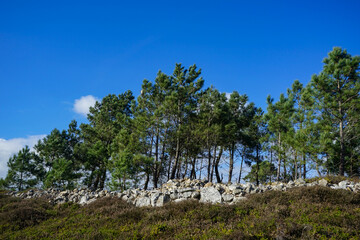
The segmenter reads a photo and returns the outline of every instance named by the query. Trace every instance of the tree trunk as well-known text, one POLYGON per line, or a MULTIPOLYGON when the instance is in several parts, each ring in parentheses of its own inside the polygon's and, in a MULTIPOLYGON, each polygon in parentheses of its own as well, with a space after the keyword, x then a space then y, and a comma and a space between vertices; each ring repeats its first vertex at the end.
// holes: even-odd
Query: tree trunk
POLYGON ((238 182, 239 184, 241 182, 242 168, 243 168, 244 156, 245 155, 241 154, 241 158, 242 158, 241 162, 239 175, 238 182))
POLYGON ((281 135, 279 132, 278 141, 278 146, 280 151, 278 151, 278 162, 277 177, 277 181, 280 181, 280 177, 281 165, 281 135))
POLYGON ((180 154, 180 138, 181 137, 177 136, 176 145, 175 160, 171 174, 171 177, 169 178, 173 179, 175 178, 176 172, 178 167, 180 154))
MULTIPOLYGON (((345 150, 343 126, 343 120, 341 120, 340 123, 339 127, 340 141, 340 157, 339 174, 340 176, 344 176, 345 168, 345 154, 344 152, 345 150)), ((338 110, 340 111, 340 115, 342 114, 341 112, 341 108, 338 110)))
POLYGON ((216 154, 217 146, 215 146, 214 149, 213 162, 211 170, 210 179, 209 181, 212 182, 213 180, 213 178, 214 168, 216 160, 216 154))
POLYGON ((158 180, 157 176, 159 165, 159 130, 157 127, 157 131, 155 141, 155 161, 153 175, 153 184, 154 188, 157 188, 157 184, 158 180))
POLYGON ((146 179, 144 185, 144 190, 147 190, 149 181, 150 179, 150 173, 146 173, 146 179))
POLYGON ((192 162, 192 169, 190 175, 190 179, 196 179, 196 158, 195 156, 192 162))
POLYGON ((211 160, 211 149, 209 146, 208 151, 208 170, 207 168, 208 172, 208 177, 207 177, 210 182, 211 170, 211 165, 212 167, 211 160))
POLYGON ((256 147, 256 184, 258 187, 259 183, 259 164, 260 162, 259 149, 260 148, 256 147))
POLYGON ((218 184, 219 183, 223 182, 222 181, 222 180, 220 176, 219 169, 218 169, 220 161, 223 151, 223 147, 221 147, 220 150, 218 157, 216 159, 215 168, 215 172, 218 184))
POLYGON ((102 173, 100 180, 100 189, 104 189, 106 177, 106 171, 107 171, 105 167, 103 170, 102 168, 102 171, 101 175, 102 173))
POLYGON ((233 142, 229 152, 230 154, 229 169, 229 173, 228 182, 230 185, 232 178, 233 169, 234 161, 235 143, 233 142))
POLYGON ((303 168, 303 179, 306 179, 306 172, 307 174, 306 165, 306 161, 305 163, 306 159, 306 157, 307 156, 303 155, 303 163, 304 161, 303 168))

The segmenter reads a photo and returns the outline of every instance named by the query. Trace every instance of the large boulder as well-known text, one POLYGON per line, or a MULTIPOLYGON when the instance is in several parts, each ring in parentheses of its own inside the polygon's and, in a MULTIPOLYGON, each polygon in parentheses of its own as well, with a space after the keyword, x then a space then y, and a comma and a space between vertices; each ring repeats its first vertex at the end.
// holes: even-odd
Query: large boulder
POLYGON ((220 203, 222 202, 222 198, 220 193, 216 188, 212 187, 205 187, 201 189, 200 196, 200 202, 207 203, 220 203))
POLYGON ((151 195, 151 206, 156 207, 160 207, 164 205, 166 203, 170 201, 170 196, 168 194, 164 194, 160 192, 156 192, 151 195))
POLYGON ((140 197, 136 199, 135 204, 138 207, 146 207, 151 205, 151 199, 148 197, 147 197, 143 196, 145 197, 140 197))

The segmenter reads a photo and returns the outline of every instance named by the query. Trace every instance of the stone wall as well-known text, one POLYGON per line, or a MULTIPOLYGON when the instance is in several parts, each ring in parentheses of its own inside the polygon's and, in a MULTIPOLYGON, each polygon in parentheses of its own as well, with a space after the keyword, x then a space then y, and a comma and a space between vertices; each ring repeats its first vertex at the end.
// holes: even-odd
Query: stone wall
POLYGON ((330 184, 324 179, 311 183, 307 183, 302 179, 285 183, 276 182, 268 185, 262 185, 256 186, 250 183, 242 184, 226 184, 214 183, 198 180, 183 179, 181 180, 170 180, 159 189, 150 190, 130 189, 122 192, 103 190, 92 191, 86 188, 62 191, 54 189, 40 190, 36 189, 32 189, 25 192, 9 192, 8 194, 16 197, 25 198, 35 198, 42 197, 47 199, 54 204, 59 204, 69 202, 74 202, 82 205, 91 203, 97 199, 111 196, 120 198, 139 207, 150 206, 162 206, 169 202, 178 202, 193 199, 205 203, 210 203, 233 204, 245 200, 249 194, 260 193, 273 190, 278 191, 285 191, 290 188, 297 187, 301 187, 314 186, 318 185, 335 189, 343 189, 356 192, 360 191, 360 183, 355 183, 347 181, 343 181, 338 184, 330 184))

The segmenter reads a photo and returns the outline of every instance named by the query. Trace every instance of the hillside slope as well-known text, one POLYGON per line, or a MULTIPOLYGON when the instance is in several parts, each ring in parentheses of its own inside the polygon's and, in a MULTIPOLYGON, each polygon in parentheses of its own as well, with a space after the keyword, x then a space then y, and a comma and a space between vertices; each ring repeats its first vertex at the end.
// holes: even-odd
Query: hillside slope
POLYGON ((43 199, 21 199, 8 196, 4 194, 0 194, 0 239, 262 239, 360 239, 360 194, 344 190, 336 190, 319 186, 294 188, 285 192, 275 191, 250 195, 247 200, 234 205, 206 204, 193 201, 186 201, 178 203, 169 203, 162 207, 147 207, 139 208, 125 202, 118 198, 103 198, 82 207, 78 204, 68 203, 57 205, 52 205, 43 199))

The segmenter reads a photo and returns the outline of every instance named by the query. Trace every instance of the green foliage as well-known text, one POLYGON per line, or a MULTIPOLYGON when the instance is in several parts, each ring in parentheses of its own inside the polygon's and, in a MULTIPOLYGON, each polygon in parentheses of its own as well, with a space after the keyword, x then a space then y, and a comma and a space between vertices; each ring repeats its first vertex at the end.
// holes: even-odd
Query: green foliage
POLYGON ((333 141, 324 142, 324 152, 328 155, 327 167, 333 172, 343 175, 346 171, 351 175, 355 173, 358 174, 359 168, 354 166, 350 158, 354 155, 359 156, 354 144, 358 145, 360 138, 357 130, 359 129, 359 120, 360 109, 356 106, 360 106, 360 77, 359 73, 360 61, 360 56, 353 57, 344 50, 336 46, 324 60, 324 64, 323 71, 318 75, 312 75, 311 85, 314 91, 315 100, 315 106, 318 116, 318 120, 323 126, 321 135, 325 138, 329 138, 333 141))
POLYGON ((10 158, 7 164, 9 169, 5 180, 2 180, 2 185, 15 190, 21 191, 28 188, 33 187, 39 183, 39 181, 43 174, 43 170, 41 166, 39 166, 36 156, 30 152, 29 146, 24 146, 26 147, 21 150, 15 155, 10 158))
POLYGON ((268 182, 276 176, 276 167, 271 163, 267 161, 260 162, 258 168, 256 164, 252 165, 251 170, 248 174, 249 175, 245 176, 244 180, 247 181, 255 183, 257 182, 257 177, 260 184, 261 183, 263 184, 268 182))
POLYGON ((129 187, 156 187, 172 178, 206 178, 210 181, 222 182, 227 175, 227 182, 233 182, 235 172, 239 174, 238 181, 242 180, 243 165, 246 164, 253 169, 246 178, 257 183, 272 180, 275 162, 277 171, 276 179, 284 181, 301 177, 305 179, 309 171, 316 170, 319 176, 333 174, 356 176, 360 175, 360 107, 360 78, 359 74, 360 56, 353 57, 341 48, 334 48, 324 60, 323 72, 313 76, 311 82, 306 87, 296 79, 286 94, 281 94, 277 102, 268 95, 266 113, 251 103, 247 95, 234 91, 229 95, 221 92, 212 86, 203 90, 204 82, 199 68, 195 65, 186 68, 180 64, 176 64, 173 73, 169 75, 159 71, 154 81, 144 80, 136 101, 131 90, 118 95, 109 94, 90 108, 88 123, 82 123, 78 129, 76 121, 72 121, 67 130, 54 129, 49 135, 39 141, 32 153, 27 149, 9 159, 9 175, 0 181, 0 188, 20 190, 34 186, 72 188, 84 184, 93 189, 103 189, 106 185, 114 189, 124 190, 129 187), (240 168, 235 170, 238 161, 240 168))

